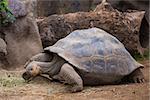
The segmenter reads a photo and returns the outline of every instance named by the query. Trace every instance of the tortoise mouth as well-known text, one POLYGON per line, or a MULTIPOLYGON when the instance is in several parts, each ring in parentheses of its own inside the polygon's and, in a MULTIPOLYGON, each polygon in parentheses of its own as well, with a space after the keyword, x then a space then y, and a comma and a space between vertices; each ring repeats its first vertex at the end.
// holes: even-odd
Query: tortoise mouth
POLYGON ((24 72, 22 75, 22 78, 27 82, 31 81, 34 77, 28 72, 24 72))
POLYGON ((6 56, 6 53, 2 52, 0 52, 0 57, 2 57, 6 56))

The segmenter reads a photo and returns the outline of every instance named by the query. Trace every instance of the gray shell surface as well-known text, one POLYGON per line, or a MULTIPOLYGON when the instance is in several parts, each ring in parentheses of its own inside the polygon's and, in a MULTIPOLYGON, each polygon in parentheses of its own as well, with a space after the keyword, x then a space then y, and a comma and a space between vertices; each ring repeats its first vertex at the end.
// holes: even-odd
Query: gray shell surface
POLYGON ((74 31, 71 33, 66 37, 60 40, 55 44, 52 46, 45 48, 45 50, 56 53, 63 58, 73 65, 78 69, 81 71, 83 71, 89 73, 96 73, 102 75, 108 75, 112 76, 113 74, 113 77, 118 75, 122 76, 130 74, 131 72, 141 66, 143 66, 142 65, 135 61, 125 48, 124 46, 118 39, 104 31, 100 29, 96 28, 89 28, 91 29, 78 30, 74 31))

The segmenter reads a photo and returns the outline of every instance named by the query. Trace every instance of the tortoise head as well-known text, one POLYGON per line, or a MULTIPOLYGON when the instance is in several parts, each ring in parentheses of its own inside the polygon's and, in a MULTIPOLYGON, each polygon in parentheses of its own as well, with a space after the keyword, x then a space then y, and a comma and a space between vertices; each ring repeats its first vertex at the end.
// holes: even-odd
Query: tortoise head
POLYGON ((33 61, 29 63, 25 66, 26 71, 25 69, 25 71, 22 75, 23 79, 27 80, 28 81, 32 80, 33 78, 39 75, 40 75, 41 71, 40 69, 42 68, 36 63, 34 62, 36 61, 33 61))

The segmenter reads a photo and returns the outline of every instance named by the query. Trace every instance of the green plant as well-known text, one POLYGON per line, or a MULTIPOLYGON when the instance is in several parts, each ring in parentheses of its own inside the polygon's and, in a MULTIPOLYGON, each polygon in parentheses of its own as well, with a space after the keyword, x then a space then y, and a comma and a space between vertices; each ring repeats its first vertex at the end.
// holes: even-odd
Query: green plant
POLYGON ((0 87, 12 87, 25 84, 24 80, 22 78, 18 77, 0 77, 0 87))
POLYGON ((15 18, 8 7, 8 1, 6 0, 0 0, 0 26, 5 26, 9 24, 9 23, 13 23, 15 20, 15 18))
POLYGON ((133 54, 133 57, 137 60, 139 61, 148 60, 150 56, 150 51, 148 50, 146 50, 142 56, 140 53, 136 52, 133 54))

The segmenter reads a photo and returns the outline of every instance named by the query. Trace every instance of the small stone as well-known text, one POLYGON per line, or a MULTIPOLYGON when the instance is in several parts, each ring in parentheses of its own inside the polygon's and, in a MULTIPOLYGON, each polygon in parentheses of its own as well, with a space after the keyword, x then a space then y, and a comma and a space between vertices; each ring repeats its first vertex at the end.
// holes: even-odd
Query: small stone
POLYGON ((134 94, 135 94, 135 91, 131 92, 134 94))
POLYGON ((11 77, 9 74, 8 77, 11 77))

